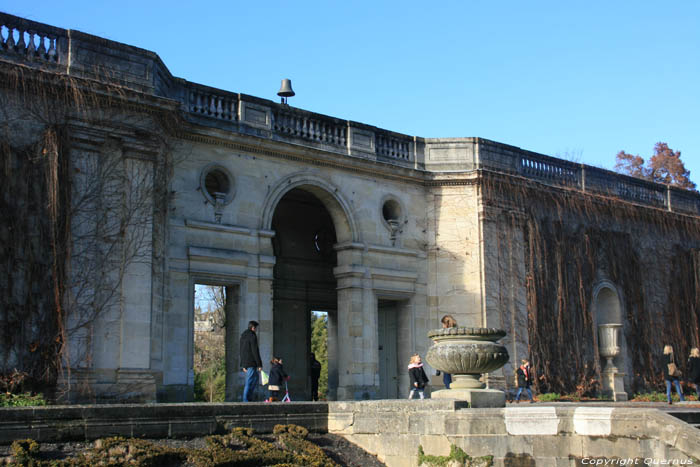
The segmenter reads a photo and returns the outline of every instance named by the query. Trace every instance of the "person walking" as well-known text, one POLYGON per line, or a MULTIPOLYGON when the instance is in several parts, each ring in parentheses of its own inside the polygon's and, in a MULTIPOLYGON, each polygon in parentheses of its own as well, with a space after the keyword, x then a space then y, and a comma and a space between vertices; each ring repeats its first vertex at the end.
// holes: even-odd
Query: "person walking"
POLYGON ((516 403, 519 403, 520 397, 524 388, 526 390, 529 398, 530 403, 534 403, 533 395, 530 387, 532 383, 532 370, 529 361, 525 359, 521 360, 521 366, 517 370, 518 390, 515 399, 516 403))
POLYGON ((281 358, 274 357, 270 361, 271 365, 268 388, 269 392, 269 402, 278 401, 280 400, 281 385, 290 379, 283 367, 283 362, 281 358))
POLYGON ((696 348, 692 348, 690 352, 688 363, 688 381, 695 386, 696 394, 699 401, 700 399, 700 349, 696 348))
POLYGON ((243 393, 243 402, 249 402, 253 401, 259 380, 259 373, 262 369, 262 363, 259 351, 258 342, 256 332, 259 326, 258 322, 251 320, 248 324, 248 328, 241 334, 240 341, 240 363, 242 370, 245 374, 245 383, 243 393))
POLYGON ((661 360, 666 388, 666 392, 668 404, 672 404, 671 391, 672 381, 679 396, 680 401, 684 401, 684 397, 682 391, 679 380, 680 373, 675 362, 673 347, 670 345, 665 345, 663 351, 662 359, 661 360))
POLYGON ((319 381, 322 368, 322 364, 316 359, 315 354, 313 351, 310 355, 310 364, 311 386, 311 393, 312 401, 319 401, 318 393, 319 381))
POLYGON ((415 353, 411 358, 408 368, 411 386, 408 400, 412 399, 415 392, 418 392, 420 399, 424 399, 424 389, 429 380, 428 379, 423 368, 423 364, 419 355, 415 353))
MULTIPOLYGON (((455 319, 450 315, 446 315, 442 317, 441 322, 442 326, 444 329, 457 327, 457 323, 455 319)), ((446 389, 450 389, 450 385, 452 380, 450 373, 443 372, 443 382, 446 389)), ((437 374, 439 376, 439 370, 437 374)))

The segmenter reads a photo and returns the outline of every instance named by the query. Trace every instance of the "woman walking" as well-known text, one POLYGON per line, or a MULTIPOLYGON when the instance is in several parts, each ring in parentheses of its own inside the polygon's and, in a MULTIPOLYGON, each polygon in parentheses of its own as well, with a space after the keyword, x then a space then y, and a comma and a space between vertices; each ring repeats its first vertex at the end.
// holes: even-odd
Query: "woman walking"
POLYGON ((682 391, 679 380, 680 372, 676 365, 673 349, 671 345, 665 345, 663 351, 663 355, 661 360, 666 388, 667 400, 669 405, 672 404, 671 391, 672 381, 679 396, 680 401, 684 401, 684 397, 682 391))

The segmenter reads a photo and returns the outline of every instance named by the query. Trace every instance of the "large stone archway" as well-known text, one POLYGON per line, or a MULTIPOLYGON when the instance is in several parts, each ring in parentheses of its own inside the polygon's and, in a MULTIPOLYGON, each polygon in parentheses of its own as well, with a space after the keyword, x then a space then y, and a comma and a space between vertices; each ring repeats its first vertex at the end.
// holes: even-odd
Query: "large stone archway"
POLYGON ((340 308, 339 295, 346 296, 347 292, 338 292, 339 286, 337 278, 338 270, 344 270, 353 260, 337 246, 351 244, 358 239, 357 230, 347 202, 338 195, 339 190, 325 180, 306 173, 297 173, 282 179, 268 195, 261 220, 263 229, 275 232, 272 243, 275 260, 272 291, 273 339, 272 354, 284 359, 286 371, 292 376, 289 390, 299 398, 310 398, 309 360, 310 346, 310 311, 324 311, 328 313, 328 348, 329 398, 336 399, 339 380, 339 364, 339 328, 341 333, 340 340, 345 341, 347 337, 347 326, 339 325, 340 308))
POLYGON ((290 392, 298 399, 310 399, 309 368, 311 341, 310 315, 312 311, 326 311, 331 319, 335 319, 337 305, 336 280, 332 272, 337 262, 334 247, 336 240, 335 227, 328 211, 320 200, 312 193, 301 188, 294 188, 283 196, 275 209, 272 224, 275 235, 273 239, 273 248, 276 259, 273 274, 273 356, 283 359, 286 371, 291 377, 289 384, 290 392))

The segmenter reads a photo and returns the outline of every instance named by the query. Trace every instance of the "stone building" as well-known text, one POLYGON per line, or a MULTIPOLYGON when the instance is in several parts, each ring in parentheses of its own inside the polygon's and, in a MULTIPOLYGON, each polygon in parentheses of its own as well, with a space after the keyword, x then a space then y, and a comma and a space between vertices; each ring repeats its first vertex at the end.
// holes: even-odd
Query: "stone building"
MULTIPOLYGON (((40 148, 39 154, 56 154, 56 176, 46 184, 64 194, 61 216, 67 228, 42 246, 60 245, 65 253, 58 269, 41 262, 41 271, 57 285, 53 303, 29 301, 37 278, 15 267, 9 248, 0 259, 8 271, 6 302, 63 310, 60 384, 72 399, 86 390, 95 397, 169 401, 190 400, 193 384, 194 285, 200 284, 226 287, 227 396, 233 401, 240 395, 242 380, 238 366, 238 337, 250 320, 258 321, 263 361, 283 356, 294 395, 309 394, 310 310, 329 312, 329 397, 341 400, 403 397, 409 385, 405 368, 411 353, 425 354, 430 344, 426 334, 448 313, 462 326, 503 328, 512 362, 531 357, 544 387, 568 389, 586 383, 622 393, 655 381, 655 362, 664 335, 673 337, 683 351, 698 343, 698 264, 700 197, 695 193, 655 184, 479 138, 423 138, 323 115, 264 99, 209 87, 174 77, 154 52, 0 13, 0 86, 5 110, 2 122, 9 148, 3 156, 14 171, 24 168, 19 148, 40 148), (608 378, 600 356, 599 325, 621 324, 615 374, 608 378)), ((23 339, 4 343, 4 371, 23 365, 26 344, 41 331, 40 320, 27 320, 23 339)), ((512 387, 513 365, 485 377, 492 387, 512 387)), ((29 190, 22 196, 46 207, 45 196, 29 190)), ((21 230, 46 221, 29 215, 21 230)), ((5 329, 12 323, 11 306, 1 318, 5 329)), ((3 225, 5 238, 26 245, 3 225)), ((6 209, 19 209, 21 196, 6 209)))

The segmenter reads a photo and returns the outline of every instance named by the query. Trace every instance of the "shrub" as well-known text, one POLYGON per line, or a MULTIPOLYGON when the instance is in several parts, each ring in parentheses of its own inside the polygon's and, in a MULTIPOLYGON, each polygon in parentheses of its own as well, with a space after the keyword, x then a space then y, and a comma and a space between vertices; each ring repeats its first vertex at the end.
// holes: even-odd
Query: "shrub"
POLYGON ((294 425, 279 425, 274 428, 277 442, 273 443, 254 437, 254 431, 249 428, 235 428, 227 435, 214 435, 206 438, 207 447, 203 449, 174 448, 146 440, 117 437, 98 439, 92 448, 74 457, 58 460, 42 460, 38 458, 40 447, 36 441, 29 439, 15 441, 12 445, 13 465, 37 467, 91 467, 95 465, 112 466, 132 465, 149 467, 187 464, 199 467, 221 467, 225 466, 254 467, 262 465, 281 467, 289 466, 332 467, 338 465, 327 457, 321 448, 305 439, 309 432, 305 428, 294 425))
POLYGON ((493 466, 493 456, 490 455, 477 457, 473 458, 456 445, 452 444, 450 447, 450 452, 449 456, 440 456, 426 455, 421 444, 418 448, 418 466, 441 467, 447 467, 453 460, 466 467, 489 467, 493 466))
POLYGON ((45 406, 47 403, 42 394, 33 395, 30 393, 13 394, 8 392, 9 393, 0 393, 0 407, 12 407, 35 406, 45 406))
POLYGON ((21 465, 29 464, 33 464, 33 461, 40 450, 40 446, 34 439, 25 439, 21 440, 15 440, 11 446, 11 451, 15 461, 21 465))
MULTIPOLYGON (((652 392, 648 393, 643 393, 635 394, 631 400, 641 402, 666 402, 667 400, 665 392, 652 392)), ((672 401, 679 401, 679 396, 674 391, 672 394, 672 401)))
POLYGON ((556 401, 561 399, 561 395, 558 393, 545 393, 537 396, 538 400, 542 402, 549 402, 556 401))
POLYGON ((296 425, 292 424, 284 425, 279 424, 274 426, 273 431, 273 435, 278 435, 284 433, 288 433, 299 438, 306 439, 309 433, 307 429, 303 427, 296 425))

